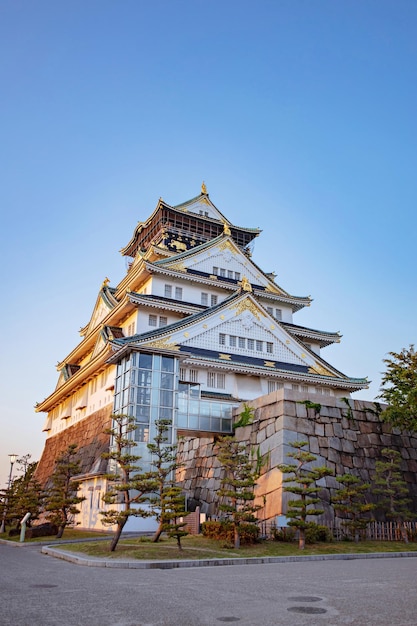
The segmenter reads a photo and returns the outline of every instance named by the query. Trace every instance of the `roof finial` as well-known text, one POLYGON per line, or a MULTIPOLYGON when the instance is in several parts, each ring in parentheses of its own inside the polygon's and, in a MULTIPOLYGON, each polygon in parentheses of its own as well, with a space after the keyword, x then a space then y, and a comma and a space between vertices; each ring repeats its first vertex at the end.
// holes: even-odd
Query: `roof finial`
POLYGON ((252 292, 252 286, 246 276, 243 276, 240 284, 243 291, 252 292))
POLYGON ((226 236, 231 236, 231 232, 229 227, 227 223, 225 222, 224 221, 223 228, 223 234, 226 236))
POLYGON ((107 276, 103 282, 101 287, 103 288, 107 286, 110 282, 109 278, 107 276))
POLYGON ((207 189, 204 181, 203 180, 201 187, 201 193, 205 195, 207 195, 207 189))

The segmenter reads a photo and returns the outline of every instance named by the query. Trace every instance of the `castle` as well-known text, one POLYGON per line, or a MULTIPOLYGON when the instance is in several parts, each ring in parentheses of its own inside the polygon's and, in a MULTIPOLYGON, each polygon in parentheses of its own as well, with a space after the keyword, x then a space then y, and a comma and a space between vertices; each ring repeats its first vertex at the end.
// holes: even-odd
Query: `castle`
MULTIPOLYGON (((37 470, 37 478, 45 484, 52 472, 56 456, 71 443, 78 443, 82 465, 82 493, 85 497, 78 520, 83 528, 101 528, 99 510, 103 508, 101 498, 106 490, 106 463, 101 456, 109 447, 109 436, 103 434, 113 412, 133 415, 136 423, 134 452, 142 457, 143 464, 150 460, 147 445, 156 435, 155 422, 159 419, 171 419, 170 441, 193 441, 194 452, 201 442, 214 441, 217 435, 231 433, 234 416, 242 402, 256 403, 258 398, 274 393, 277 401, 289 396, 335 406, 352 393, 367 387, 367 379, 348 377, 333 367, 320 354, 325 347, 340 340, 340 334, 297 325, 293 318, 300 309, 310 306, 310 297, 291 295, 275 282, 275 274, 261 269, 252 258, 253 243, 261 230, 234 225, 215 207, 203 183, 200 195, 173 207, 161 199, 148 219, 138 223, 131 239, 120 252, 128 259, 128 270, 117 286, 111 286, 107 278, 101 285, 90 320, 80 331, 81 340, 58 366, 58 381, 55 390, 36 407, 36 411, 46 413, 44 428, 46 435, 45 447, 37 470)), ((187 493, 191 499, 198 500, 195 493, 187 493)), ((135 520, 131 524, 143 524, 144 520, 135 520)))

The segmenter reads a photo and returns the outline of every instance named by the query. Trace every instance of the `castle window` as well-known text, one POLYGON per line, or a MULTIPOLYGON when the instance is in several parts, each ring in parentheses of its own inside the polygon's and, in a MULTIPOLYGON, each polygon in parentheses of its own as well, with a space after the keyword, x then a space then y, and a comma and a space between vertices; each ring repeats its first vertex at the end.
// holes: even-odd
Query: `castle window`
POLYGON ((280 321, 282 320, 282 310, 280 309, 276 309, 275 311, 276 315, 275 313, 275 318, 280 321))
POLYGON ((211 306, 215 306, 217 304, 218 296, 216 295, 211 295, 211 306))
POLYGON ((201 304, 205 306, 208 306, 208 293, 202 292, 201 295, 201 304))
POLYGON ((159 327, 161 327, 166 326, 168 322, 167 317, 163 316, 160 316, 159 319, 159 327))
POLYGON ((216 386, 216 373, 214 372, 207 372, 207 386, 211 388, 215 388, 216 386))
POLYGON ((180 287, 175 287, 175 299, 178 300, 182 300, 183 294, 183 289, 180 287))
POLYGON ((268 393, 270 393, 272 392, 283 388, 283 383, 271 380, 268 380, 268 393))
POLYGON ((273 343, 271 342, 266 342, 266 345, 267 353, 272 354, 273 352, 273 343))
POLYGON ((213 266, 213 275, 218 275, 218 268, 219 267, 213 266))
POLYGON ((235 280, 238 281, 241 279, 241 276, 239 272, 235 272, 235 280))
POLYGON ((224 268, 220 268, 220 277, 226 277, 226 270, 224 268))
POLYGON ((149 326, 156 327, 157 325, 157 315, 151 314, 149 316, 149 322, 148 320, 149 326))
POLYGON ((207 372, 207 386, 211 388, 225 389, 225 374, 216 372, 207 372))
POLYGON ((232 270, 228 270, 227 273, 227 278, 229 279, 233 279, 233 272, 232 270))
POLYGON ((230 335, 229 338, 229 345, 232 347, 236 347, 237 336, 230 335))
POLYGON ((165 284, 164 291, 164 296, 168 298, 171 298, 172 296, 172 286, 168 284, 165 284))
POLYGON ((223 333, 219 333, 219 344, 222 345, 226 345, 226 335, 223 333))
POLYGON ((252 339, 247 339, 247 346, 248 350, 254 350, 255 345, 255 341, 252 339))
POLYGON ((263 342, 261 341, 256 340, 256 349, 258 352, 262 352, 263 350, 263 342))
POLYGON ((266 309, 268 313, 272 316, 273 316, 273 307, 267 306, 266 309))
POLYGON ((239 348, 244 349, 245 349, 246 345, 246 343, 245 338, 242 337, 238 337, 238 342, 239 348))
POLYGON ((196 369, 190 369, 189 372, 189 381, 193 383, 197 383, 198 381, 198 370, 196 369))

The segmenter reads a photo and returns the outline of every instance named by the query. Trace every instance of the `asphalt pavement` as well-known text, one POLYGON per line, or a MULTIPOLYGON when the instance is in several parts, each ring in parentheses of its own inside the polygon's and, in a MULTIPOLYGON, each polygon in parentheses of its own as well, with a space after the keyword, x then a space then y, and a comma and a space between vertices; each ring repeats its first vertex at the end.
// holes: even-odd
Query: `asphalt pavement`
POLYGON ((264 564, 172 569, 146 569, 86 567, 60 560, 41 553, 38 546, 13 547, 3 544, 0 548, 0 626, 10 626, 209 626, 235 622, 239 626, 319 626, 417 626, 416 558, 389 558, 354 560, 299 561, 264 564))

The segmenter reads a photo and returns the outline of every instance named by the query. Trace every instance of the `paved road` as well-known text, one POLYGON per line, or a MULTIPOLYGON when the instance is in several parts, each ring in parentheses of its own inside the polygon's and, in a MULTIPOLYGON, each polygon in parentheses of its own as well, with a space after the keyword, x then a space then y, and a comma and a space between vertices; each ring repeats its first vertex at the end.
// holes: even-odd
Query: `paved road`
POLYGON ((0 544, 0 626, 209 626, 235 622, 237 626, 270 626, 284 624, 288 626, 417 626, 417 558, 403 558, 368 560, 304 562, 274 564, 164 570, 139 570, 92 568, 75 565, 41 554, 36 547, 15 548, 0 544))

